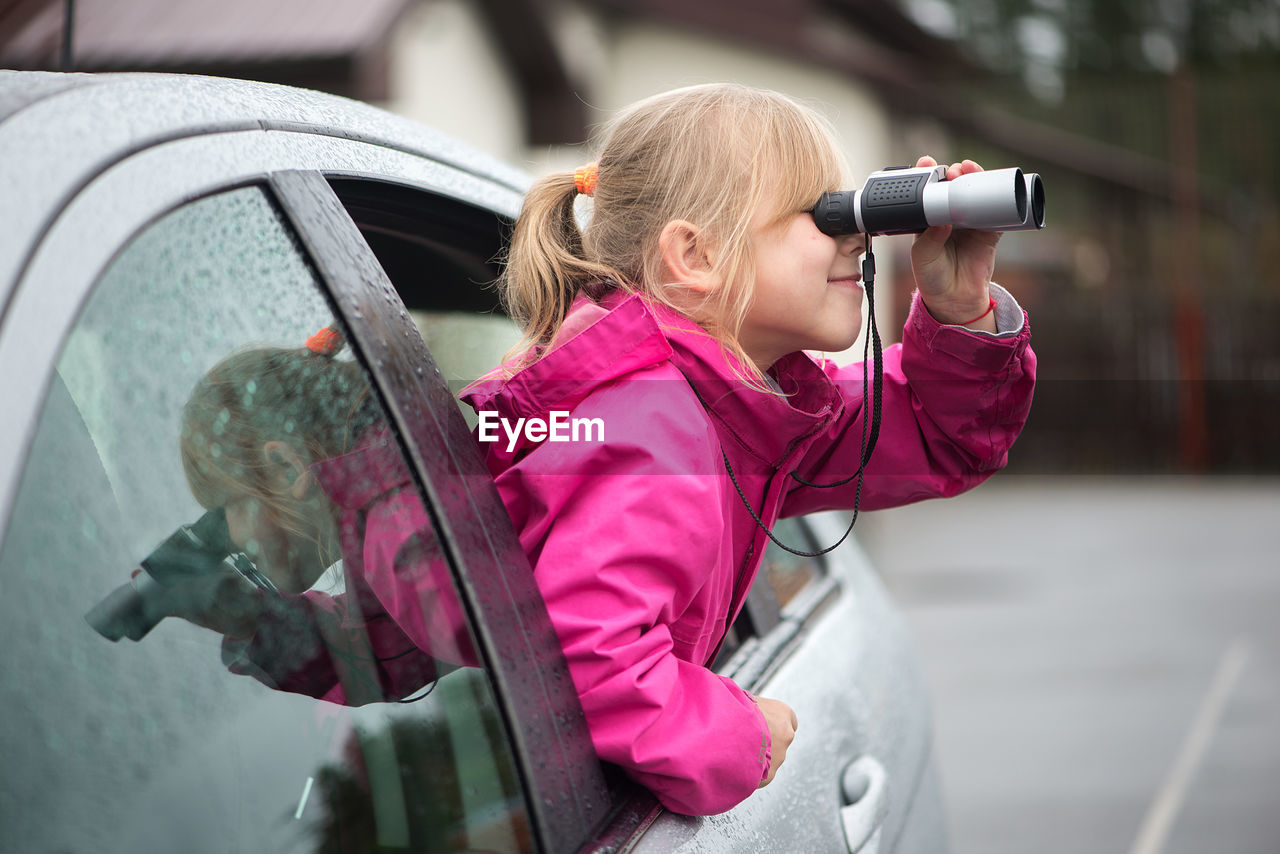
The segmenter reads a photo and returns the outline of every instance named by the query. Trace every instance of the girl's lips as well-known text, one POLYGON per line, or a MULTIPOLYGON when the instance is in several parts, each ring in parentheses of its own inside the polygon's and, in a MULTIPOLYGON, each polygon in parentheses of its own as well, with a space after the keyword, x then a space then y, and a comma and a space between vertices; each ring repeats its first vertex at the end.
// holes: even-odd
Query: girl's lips
POLYGON ((829 285, 862 287, 862 279, 861 274, 855 274, 848 276, 831 279, 827 280, 829 285))

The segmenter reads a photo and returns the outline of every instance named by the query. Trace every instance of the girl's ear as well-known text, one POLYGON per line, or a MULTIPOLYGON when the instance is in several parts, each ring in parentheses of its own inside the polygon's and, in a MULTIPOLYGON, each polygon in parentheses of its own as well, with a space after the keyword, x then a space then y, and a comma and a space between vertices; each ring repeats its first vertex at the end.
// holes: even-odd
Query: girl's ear
POLYGON ((262 450, 263 456, 268 464, 278 469, 278 474, 294 498, 302 500, 308 497, 316 483, 302 455, 289 443, 277 439, 264 443, 262 450))
POLYGON ((710 294, 722 284, 714 269, 715 254, 706 231, 685 220, 672 220, 666 224, 660 234, 658 244, 660 256, 669 275, 669 282, 680 285, 703 294, 710 294))

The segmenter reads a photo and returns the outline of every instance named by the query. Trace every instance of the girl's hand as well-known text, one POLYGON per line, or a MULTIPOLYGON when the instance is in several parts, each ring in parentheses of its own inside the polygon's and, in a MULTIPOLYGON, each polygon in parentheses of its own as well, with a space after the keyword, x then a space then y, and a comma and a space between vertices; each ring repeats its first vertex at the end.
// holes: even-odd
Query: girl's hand
POLYGON ((234 638, 250 637, 256 630, 264 605, 262 592, 238 573, 231 571, 217 571, 182 579, 164 591, 162 602, 165 614, 182 618, 197 625, 234 638))
POLYGON ((764 717, 768 727, 771 740, 771 760, 767 775, 757 788, 762 788, 771 782, 785 759, 786 751, 794 739, 798 723, 795 712, 787 705, 780 701, 762 697, 753 697, 754 701, 764 717))
MULTIPOLYGON (((957 229, 947 225, 929 228, 916 237, 911 250, 913 272, 921 297, 930 313, 935 319, 944 324, 966 323, 981 315, 980 320, 968 324, 969 328, 996 332, 994 313, 986 313, 990 305, 989 284, 994 272, 996 245, 1000 237, 999 233, 957 229)), ((947 167, 947 180, 953 180, 961 175, 982 171, 982 167, 970 159, 947 167)), ((924 155, 917 162, 917 167, 929 167, 937 165, 933 158, 924 155)))

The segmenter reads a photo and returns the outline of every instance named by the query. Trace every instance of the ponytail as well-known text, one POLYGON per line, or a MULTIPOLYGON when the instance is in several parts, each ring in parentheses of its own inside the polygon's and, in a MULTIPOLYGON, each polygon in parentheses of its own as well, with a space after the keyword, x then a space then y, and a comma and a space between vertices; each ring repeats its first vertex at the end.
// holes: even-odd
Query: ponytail
POLYGON ((592 262, 585 257, 583 237, 576 220, 574 208, 579 192, 573 171, 550 175, 536 182, 527 193, 520 216, 514 230, 503 273, 498 284, 504 307, 524 332, 523 348, 549 344, 562 324, 578 291, 598 281, 621 283, 626 277, 608 265, 592 262))

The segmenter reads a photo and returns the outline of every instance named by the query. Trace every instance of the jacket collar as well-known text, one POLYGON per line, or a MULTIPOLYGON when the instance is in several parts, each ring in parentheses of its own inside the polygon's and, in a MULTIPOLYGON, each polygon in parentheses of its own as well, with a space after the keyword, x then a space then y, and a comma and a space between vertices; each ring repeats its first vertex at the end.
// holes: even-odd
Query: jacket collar
POLYGON ((842 411, 842 400, 832 381, 807 355, 799 351, 783 357, 769 369, 768 376, 777 386, 777 390, 757 388, 742 378, 751 375, 740 361, 690 319, 660 305, 652 308, 661 319, 673 349, 672 363, 685 377, 707 411, 743 450, 765 463, 775 466, 782 465, 791 451, 832 422, 842 411))
POLYGON ((751 387, 741 377, 748 375, 736 358, 725 352, 717 340, 686 316, 638 295, 613 291, 596 302, 582 294, 576 299, 558 339, 535 360, 511 374, 509 364, 483 377, 464 390, 461 397, 478 410, 489 407, 505 417, 525 417, 573 407, 599 386, 632 372, 669 362, 683 377, 724 433, 734 438, 739 449, 770 465, 779 465, 800 444, 832 422, 842 411, 841 397, 829 377, 804 353, 793 353, 778 361, 769 372, 783 394, 751 387))
POLYGON ((313 463, 310 468, 320 487, 333 502, 348 510, 368 509, 381 495, 410 483, 411 477, 399 447, 388 430, 380 429, 368 436, 360 447, 350 453, 313 463))
POLYGON ((672 351, 645 302, 638 295, 607 295, 599 305, 581 294, 575 301, 556 342, 545 348, 535 348, 533 361, 509 375, 511 363, 492 371, 463 390, 462 397, 476 408, 491 407, 504 416, 525 416, 550 412, 554 409, 571 409, 598 386, 629 373, 668 361, 672 351))

